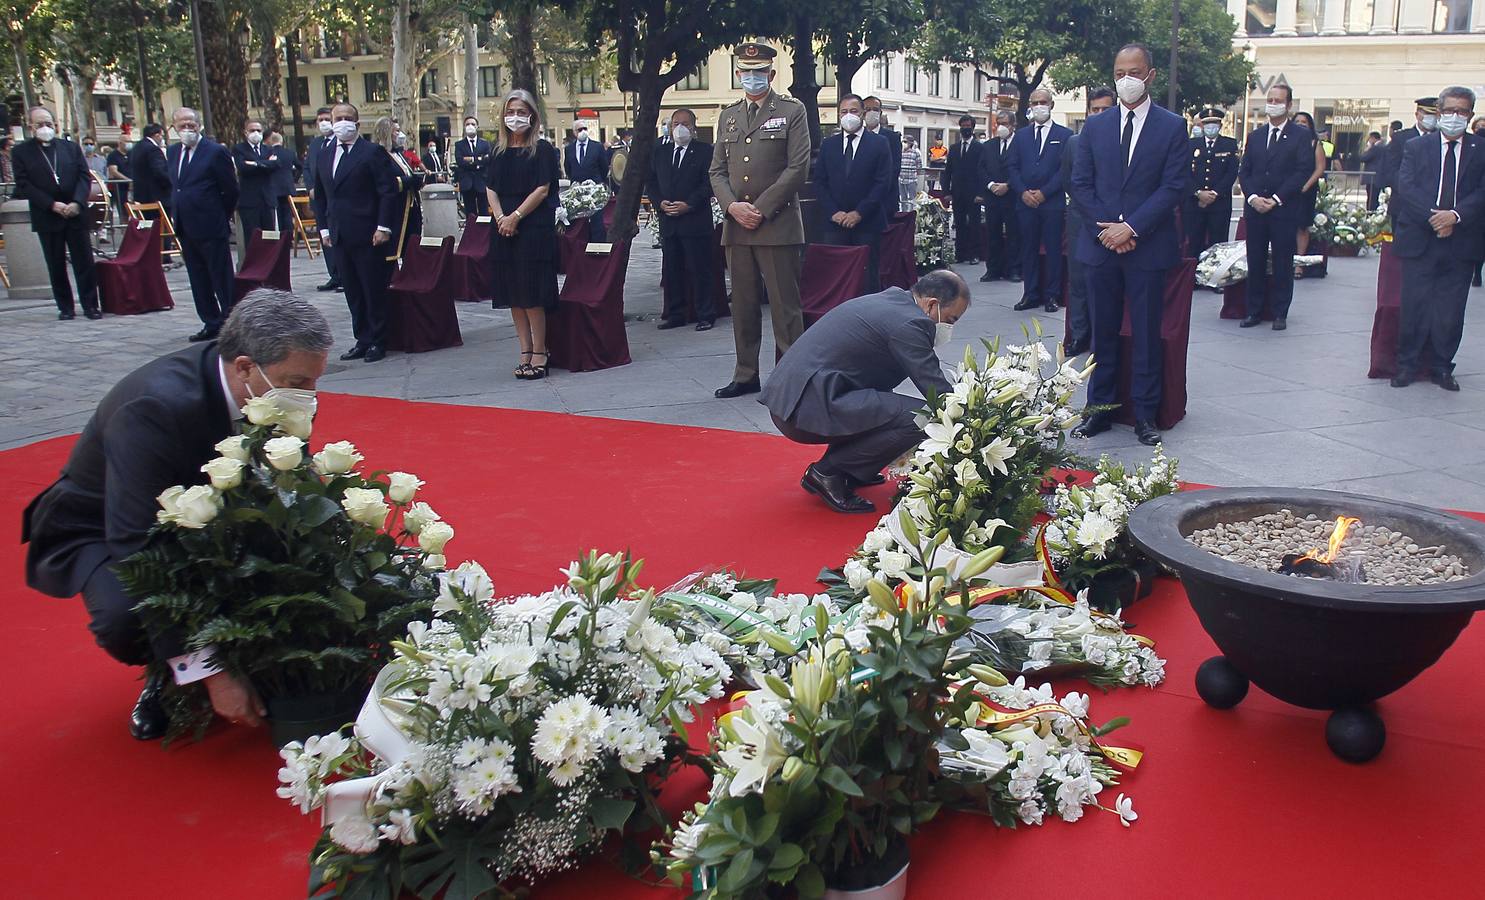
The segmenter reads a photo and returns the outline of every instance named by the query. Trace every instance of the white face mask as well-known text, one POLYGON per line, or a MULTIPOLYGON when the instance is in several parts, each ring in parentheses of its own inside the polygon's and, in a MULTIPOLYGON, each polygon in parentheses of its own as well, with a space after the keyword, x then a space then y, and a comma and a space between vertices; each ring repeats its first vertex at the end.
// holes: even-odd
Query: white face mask
MULTIPOLYGON (((271 401, 282 411, 288 413, 304 413, 312 419, 317 410, 317 398, 315 390, 284 388, 279 388, 274 385, 261 368, 255 364, 255 368, 263 379, 271 388, 261 396, 271 401)), ((250 396, 257 397, 249 383, 247 387, 250 396)))
POLYGON ((1438 127, 1439 117, 1433 114, 1424 114, 1421 119, 1421 127, 1423 131, 1433 131, 1438 127))
POLYGON ((1148 87, 1145 80, 1127 75, 1116 81, 1115 88, 1120 100, 1127 105, 1135 105, 1142 101, 1147 92, 1148 87))
POLYGON ((509 130, 516 133, 522 133, 530 127, 530 117, 523 115, 508 115, 504 117, 504 123, 509 130))
POLYGON ((761 95, 768 89, 769 81, 767 74, 754 71, 742 73, 739 77, 739 82, 746 93, 754 96, 761 95))
POLYGON ((178 131, 181 142, 186 148, 192 148, 199 142, 200 136, 199 132, 193 129, 183 129, 178 131))
POLYGON ((332 133, 333 129, 332 123, 328 120, 318 120, 318 130, 322 136, 328 136, 332 133))
POLYGON ((55 130, 50 126, 41 126, 35 129, 35 135, 37 139, 43 143, 47 143, 51 141, 55 138, 55 130))
POLYGON ((1277 103, 1266 103, 1264 108, 1266 117, 1275 118, 1283 117, 1287 112, 1288 108, 1287 104, 1277 103))
POLYGON ((995 134, 1000 140, 1008 139, 1011 135, 1011 131, 1007 126, 1001 125, 997 127, 995 134))
POLYGON ((347 120, 340 120, 333 123, 333 132, 337 139, 343 142, 352 140, 357 136, 358 130, 358 123, 347 120))
POLYGON ((1447 137, 1453 138, 1463 134, 1468 125, 1468 117, 1464 115, 1455 113, 1447 113, 1440 116, 1438 122, 1438 129, 1447 137))
POLYGON ((942 347, 952 339, 953 323, 946 323, 939 321, 935 323, 935 331, 933 345, 935 349, 942 347))
POLYGON ((1216 138, 1220 133, 1221 124, 1212 123, 1202 125, 1202 133, 1208 138, 1216 138))
POLYGON ((576 133, 577 140, 580 142, 586 142, 588 138, 588 133, 586 129, 580 130, 576 133))
POLYGON ((406 134, 402 132, 397 132, 394 141, 395 145, 399 148, 405 148, 407 140, 406 134))
POLYGON ((840 124, 842 129, 849 134, 853 134, 857 132, 861 129, 863 122, 862 117, 854 113, 846 113, 840 117, 840 124))
POLYGON ((263 139, 263 132, 256 130, 248 132, 246 137, 248 142, 253 145, 257 145, 261 143, 263 139))
POLYGON ((671 131, 672 139, 676 145, 684 147, 688 145, 692 139, 692 135, 690 129, 684 125, 676 125, 671 131))
POLYGON ((1050 119, 1051 111, 1050 106, 1042 105, 1030 106, 1030 115, 1032 120, 1038 124, 1044 124, 1050 119))
POLYGON ((880 127, 882 115, 880 110, 873 109, 866 112, 864 116, 864 122, 867 127, 873 129, 880 127))
POLYGON ((477 134, 478 130, 477 126, 473 124, 469 124, 464 127, 464 133, 468 136, 473 137, 477 134))

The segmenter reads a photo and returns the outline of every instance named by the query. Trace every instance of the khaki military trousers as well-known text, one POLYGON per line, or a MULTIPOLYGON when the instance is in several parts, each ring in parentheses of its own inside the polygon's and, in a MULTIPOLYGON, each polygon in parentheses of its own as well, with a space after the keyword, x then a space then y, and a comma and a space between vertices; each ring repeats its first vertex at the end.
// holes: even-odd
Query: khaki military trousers
POLYGON ((802 262, 802 245, 731 245, 726 247, 726 257, 732 283, 731 305, 736 353, 736 361, 733 381, 739 383, 754 381, 759 377, 759 362, 762 328, 760 287, 767 292, 777 353, 781 356, 802 333, 804 327, 799 290, 799 280, 802 262))

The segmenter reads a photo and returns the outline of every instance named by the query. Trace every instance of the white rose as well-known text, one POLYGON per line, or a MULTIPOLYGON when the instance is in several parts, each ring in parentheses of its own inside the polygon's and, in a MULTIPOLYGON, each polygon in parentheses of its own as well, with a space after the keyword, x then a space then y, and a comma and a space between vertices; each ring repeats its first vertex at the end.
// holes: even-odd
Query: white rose
POLYGON ((303 460, 303 440, 297 437, 289 436, 282 436, 266 441, 263 447, 264 454, 271 466, 280 471, 288 471, 300 465, 303 460))
POLYGON ((253 397, 248 400, 243 408, 243 412, 250 423, 256 425, 272 425, 277 421, 280 412, 277 404, 265 397, 253 397))
POLYGON ((346 488, 341 504, 347 514, 354 522, 377 529, 383 525, 390 510, 381 491, 376 489, 358 488, 346 488))
POLYGON ((428 554, 423 561, 423 568, 430 571, 438 571, 444 569, 446 564, 445 556, 441 554, 428 554))
POLYGON ((185 487, 177 485, 168 488, 157 496, 157 502, 161 508, 157 515, 157 521, 161 523, 170 523, 177 522, 179 517, 179 499, 185 492, 185 487))
POLYGON ((403 520, 404 528, 411 534, 418 535, 428 524, 442 520, 440 516, 427 504, 423 502, 415 502, 403 514, 403 520))
POLYGON ((454 535, 454 529, 446 523, 441 521, 434 521, 426 524, 418 534, 419 544, 422 550, 431 554, 442 554, 445 545, 454 535))
POLYGON ((245 463, 250 461, 251 457, 250 450, 247 443, 248 439, 244 436, 236 435, 224 439, 216 444, 214 449, 224 457, 240 461, 245 463))
POLYGON ((411 502, 417 491, 424 483, 421 479, 409 473, 403 472, 394 472, 389 475, 389 484, 388 497, 394 503, 401 505, 411 502))
POLYGON ((857 591, 861 591, 872 578, 871 568, 859 559, 853 558, 844 563, 843 575, 851 589, 857 591))
POLYGON ((891 534, 886 527, 879 526, 867 534, 861 548, 868 553, 875 553, 890 548, 894 542, 891 534))
POLYGON ((322 474, 335 475, 348 473, 364 459, 352 443, 347 441, 340 441, 328 444, 319 452, 313 455, 313 460, 316 470, 322 474))
POLYGON ((302 440, 307 440, 310 436, 312 429, 312 420, 308 412, 299 410, 280 411, 275 424, 279 431, 302 440))
POLYGON ((376 851, 379 845, 379 836, 377 830, 368 819, 363 816, 354 815, 343 819, 333 825, 330 831, 331 840, 349 852, 360 855, 370 854, 376 851))
POLYGON ((176 524, 183 528, 200 529, 217 517, 221 507, 219 495, 210 485, 198 485, 187 489, 179 495, 176 501, 176 524))
POLYGON ((982 480, 975 462, 971 459, 965 459, 956 464, 953 468, 955 479, 961 487, 967 488, 982 480))
POLYGON ((906 552, 885 550, 878 553, 878 566, 881 572, 885 577, 899 579, 903 578, 912 559, 906 552))
POLYGON ((209 462, 201 467, 201 471, 208 475, 212 486, 219 490, 226 490, 237 487, 242 483, 244 463, 237 459, 223 456, 209 462))

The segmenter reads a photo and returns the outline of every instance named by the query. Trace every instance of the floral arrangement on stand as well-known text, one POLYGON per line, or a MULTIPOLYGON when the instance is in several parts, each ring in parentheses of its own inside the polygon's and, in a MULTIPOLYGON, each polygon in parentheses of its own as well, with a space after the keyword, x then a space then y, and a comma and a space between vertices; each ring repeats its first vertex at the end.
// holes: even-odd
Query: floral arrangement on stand
MULTIPOLYGON (((132 595, 141 598, 136 611, 151 632, 178 632, 189 651, 210 649, 215 668, 250 684, 264 700, 276 738, 295 733, 302 724, 343 723, 353 717, 376 672, 391 655, 390 646, 417 619, 427 616, 437 588, 431 570, 442 568, 444 548, 454 532, 427 504, 414 500, 423 482, 408 472, 357 472, 362 456, 350 442, 333 442, 311 456, 306 449, 312 410, 283 407, 267 397, 248 401, 243 432, 216 445, 220 456, 201 467, 210 483, 169 488, 159 496, 158 523, 146 548, 118 564, 118 576, 132 595)), ((201 682, 180 686, 168 681, 165 700, 171 718, 170 737, 203 732, 213 715, 201 682)))
POLYGON ((1368 211, 1363 203, 1349 201, 1327 180, 1321 180, 1317 194, 1315 216, 1308 230, 1315 239, 1325 242, 1333 248, 1346 248, 1360 250, 1379 242, 1384 231, 1390 228, 1385 201, 1376 210, 1368 211))
POLYGON ((920 191, 914 201, 916 227, 914 243, 916 261, 919 273, 950 266, 955 261, 951 227, 951 215, 938 199, 920 191))
POLYGON ((585 181, 571 184, 559 192, 558 207, 556 214, 557 221, 565 226, 579 219, 601 213, 611 198, 612 193, 607 185, 599 182, 585 181))
POLYGON ((469 562, 442 576, 432 624, 415 624, 380 675, 351 740, 333 734, 284 747, 279 794, 307 812, 323 808, 325 829, 312 855, 311 896, 324 889, 364 896, 398 896, 405 890, 420 898, 505 896, 548 873, 573 866, 611 834, 665 823, 655 800, 662 778, 686 756, 685 727, 696 705, 720 697, 732 670, 719 653, 654 616, 655 595, 633 587, 641 565, 621 556, 592 552, 566 570, 567 584, 540 595, 496 600, 492 582, 480 566, 469 562))

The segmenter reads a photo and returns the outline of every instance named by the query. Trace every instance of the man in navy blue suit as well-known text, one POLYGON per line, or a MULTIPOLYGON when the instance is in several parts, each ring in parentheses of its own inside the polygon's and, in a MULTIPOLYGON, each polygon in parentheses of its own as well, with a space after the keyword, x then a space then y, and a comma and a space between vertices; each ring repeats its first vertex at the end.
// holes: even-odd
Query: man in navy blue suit
POLYGON ((1285 330, 1293 292, 1293 259, 1303 215, 1302 190, 1314 167, 1313 133, 1289 118, 1293 90, 1286 84, 1276 84, 1268 90, 1265 108, 1270 123, 1258 127, 1248 138, 1239 171, 1239 180, 1245 200, 1246 250, 1249 275, 1246 299, 1246 316, 1239 325, 1246 328, 1259 324, 1268 298, 1269 280, 1265 275, 1272 260, 1272 290, 1273 330, 1285 330))
POLYGON ((274 230, 277 226, 277 200, 275 194, 275 176, 283 164, 265 141, 266 133, 263 123, 256 119, 249 119, 244 130, 245 139, 233 148, 232 155, 239 182, 238 216, 242 231, 243 246, 250 240, 254 230, 274 230))
POLYGON ((313 204, 322 242, 334 248, 347 302, 351 314, 355 344, 339 358, 343 360, 364 359, 368 364, 385 358, 386 322, 386 291, 395 264, 388 257, 397 250, 390 244, 394 229, 400 227, 403 207, 394 164, 386 151, 359 135, 359 113, 355 106, 343 102, 332 108, 333 147, 320 155, 313 204))
POLYGON ((980 166, 980 155, 984 148, 975 138, 975 118, 967 113, 959 118, 960 136, 950 147, 940 181, 941 188, 950 194, 952 219, 955 236, 955 258, 959 263, 971 264, 978 261, 982 243, 981 220, 981 203, 984 185, 979 176, 980 166))
POLYGON ((190 341, 213 340, 232 307, 233 269, 230 248, 230 221, 237 204, 239 191, 231 154, 224 146, 201 135, 199 119, 194 109, 182 107, 175 111, 172 124, 181 140, 170 148, 167 157, 167 170, 173 185, 171 210, 197 313, 204 326, 190 341))
POLYGON ((1459 391, 1453 360, 1461 341, 1466 303, 1475 266, 1485 257, 1485 138, 1467 133, 1476 99, 1472 90, 1455 85, 1440 92, 1437 130, 1408 141, 1389 205, 1396 222, 1393 251, 1402 261, 1401 306, 1394 387, 1408 387, 1426 351, 1430 359, 1432 381, 1448 391, 1459 391))
POLYGON ((668 124, 672 141, 657 148, 651 159, 651 173, 646 192, 659 217, 664 280, 670 288, 659 328, 663 330, 681 327, 686 323, 687 299, 695 310, 697 331, 707 331, 713 327, 717 312, 713 307, 713 262, 716 243, 711 207, 712 191, 709 173, 713 150, 712 145, 696 139, 696 115, 691 109, 678 109, 672 115, 668 124))
POLYGON ((1022 282, 1020 246, 1020 229, 1016 213, 1016 197, 1011 189, 1009 175, 1012 142, 1016 133, 1013 113, 1001 110, 994 115, 992 136, 981 145, 978 166, 978 180, 984 203, 986 240, 984 245, 986 268, 980 279, 985 282, 1003 279, 1013 282, 1022 282))
MULTIPOLYGON (((575 140, 566 147, 564 155, 564 170, 569 181, 573 183, 588 181, 607 185, 609 169, 609 153, 600 140, 590 140, 587 126, 579 124, 575 133, 575 140)), ((598 211, 589 220, 589 242, 603 242, 606 238, 606 230, 603 223, 603 211, 598 211)))
MULTIPOLYGON (((304 167, 304 184, 312 201, 318 192, 316 179, 318 174, 320 157, 335 145, 332 129, 331 107, 321 107, 317 112, 317 123, 318 135, 310 138, 306 153, 304 167)), ((328 281, 316 287, 320 291, 336 291, 343 290, 339 277, 333 247, 322 244, 321 250, 329 277, 328 281)))
POLYGON ((1155 421, 1161 399, 1162 362, 1160 336, 1166 271, 1180 260, 1175 214, 1189 177, 1186 120, 1152 102, 1148 92, 1155 73, 1149 49, 1140 44, 1123 46, 1114 59, 1115 88, 1121 104, 1088 120, 1081 133, 1073 169, 1071 196, 1085 218, 1074 250, 1086 272, 1092 318, 1093 350, 1097 364, 1088 386, 1088 412, 1073 434, 1083 438, 1106 431, 1112 426, 1113 407, 1118 405, 1119 335, 1127 303, 1133 338, 1132 387, 1137 439, 1146 446, 1161 442, 1155 421))
POLYGON ((864 132, 886 138, 891 156, 889 190, 883 197, 883 209, 889 224, 892 217, 899 209, 898 190, 897 185, 901 168, 903 142, 900 134, 884 123, 884 113, 882 101, 877 96, 868 96, 862 99, 864 132))
POLYGON ((1019 312, 1042 304, 1046 312, 1055 313, 1059 307, 1063 261, 1063 239, 1066 199, 1061 167, 1061 158, 1071 134, 1070 129, 1050 121, 1053 102, 1050 91, 1039 87, 1029 95, 1030 127, 1019 130, 1011 144, 1008 166, 1009 185, 1015 200, 1019 225, 1022 267, 1025 283, 1023 299, 1013 307, 1019 312))
POLYGON ((887 139, 864 130, 863 103, 857 94, 845 94, 839 104, 841 130, 823 141, 814 173, 815 194, 825 220, 820 243, 838 246, 867 246, 870 250, 863 286, 865 295, 879 291, 879 246, 888 218, 883 205, 889 185, 894 188, 892 195, 895 201, 895 175, 891 167, 891 154, 887 139))
POLYGON ((463 120, 464 136, 453 148, 453 167, 458 189, 463 202, 466 219, 490 214, 486 191, 485 172, 492 149, 490 143, 479 136, 479 123, 477 117, 469 116, 463 120))

